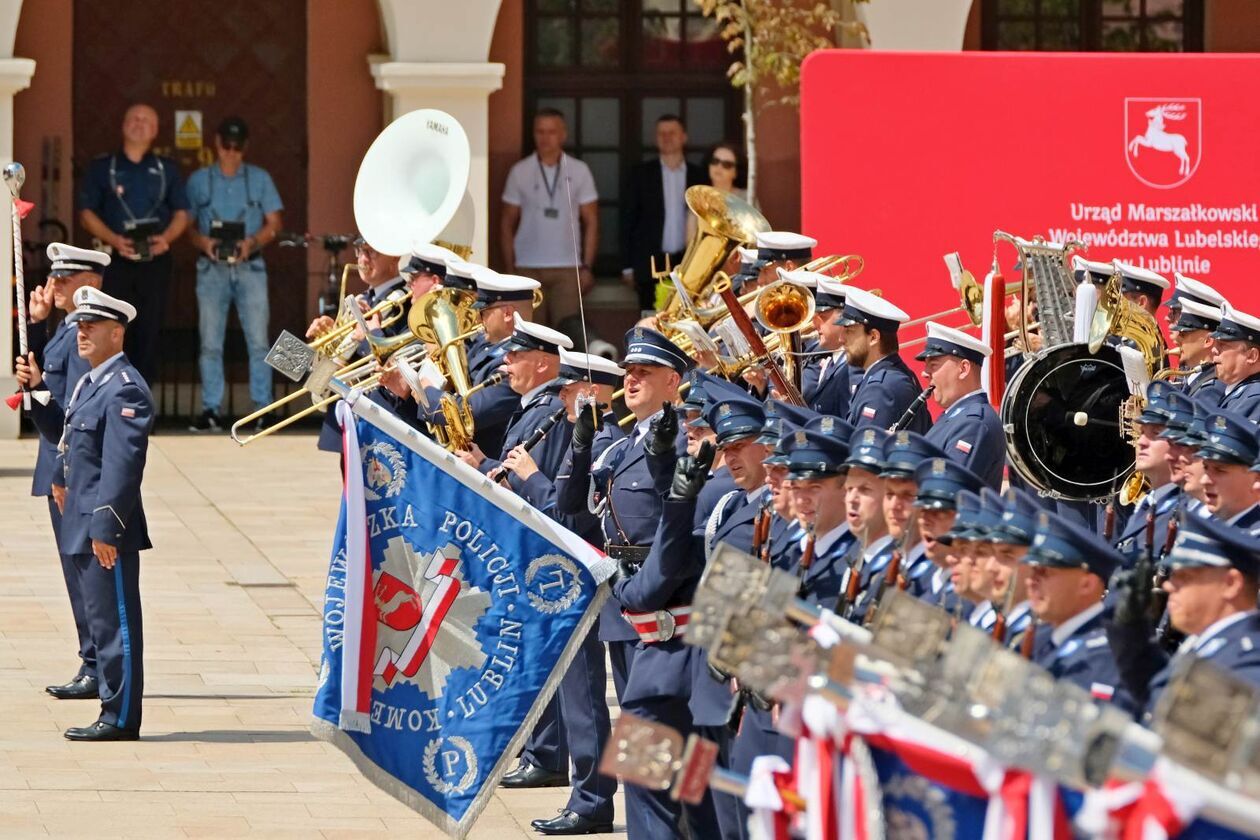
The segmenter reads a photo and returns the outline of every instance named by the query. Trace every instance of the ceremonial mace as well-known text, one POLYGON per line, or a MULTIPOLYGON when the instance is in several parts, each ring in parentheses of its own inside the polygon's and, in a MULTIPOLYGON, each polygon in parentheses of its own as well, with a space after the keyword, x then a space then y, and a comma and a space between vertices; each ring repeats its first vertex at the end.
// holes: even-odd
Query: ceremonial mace
MULTIPOLYGON (((26 296, 22 254, 21 221, 33 205, 23 201, 18 197, 25 180, 25 170, 22 164, 13 162, 3 168, 3 178, 12 196, 12 239, 14 266, 14 274, 17 302, 19 355, 23 360, 27 359, 28 353, 26 296)), ((31 407, 30 391, 23 387, 21 391, 21 406, 29 411, 31 407)), ((17 408, 16 401, 11 406, 17 408)))

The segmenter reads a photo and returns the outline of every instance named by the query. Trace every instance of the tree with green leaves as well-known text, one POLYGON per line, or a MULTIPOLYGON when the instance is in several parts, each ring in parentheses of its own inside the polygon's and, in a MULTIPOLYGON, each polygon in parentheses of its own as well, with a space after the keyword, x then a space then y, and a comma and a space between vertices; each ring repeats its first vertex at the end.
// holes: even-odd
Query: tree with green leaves
POLYGON ((732 85, 743 91, 745 142, 748 165, 748 196, 755 201, 756 169, 756 139, 755 108, 757 93, 778 95, 767 104, 796 105, 799 101, 800 64, 812 51, 846 45, 846 40, 864 44, 869 41, 865 27, 853 18, 852 5, 866 0, 834 0, 812 3, 802 0, 697 0, 702 12, 720 25, 720 33, 734 59, 726 72, 732 85))

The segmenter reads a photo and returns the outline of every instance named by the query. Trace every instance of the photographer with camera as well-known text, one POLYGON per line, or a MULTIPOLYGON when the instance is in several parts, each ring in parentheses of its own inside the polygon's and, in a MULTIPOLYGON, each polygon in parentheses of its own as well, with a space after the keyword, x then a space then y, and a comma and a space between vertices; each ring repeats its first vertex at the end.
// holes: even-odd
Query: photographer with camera
POLYGON ((123 143, 120 150, 93 159, 85 172, 80 197, 80 221, 85 230, 116 255, 104 272, 103 291, 136 307, 137 317, 126 333, 126 354, 152 389, 157 390, 158 345, 172 269, 170 247, 188 225, 187 204, 183 180, 175 160, 156 155, 150 150, 158 132, 158 114, 147 104, 134 104, 126 110, 122 126, 123 143))
POLYGON ((265 360, 269 347, 268 328, 269 312, 266 268, 260 251, 275 239, 281 227, 282 202, 267 170, 243 162, 248 140, 248 127, 240 117, 228 117, 218 127, 215 139, 216 162, 190 175, 187 191, 196 226, 190 236, 199 253, 196 285, 199 313, 200 351, 199 358, 202 387, 202 414, 189 428, 195 432, 219 432, 225 425, 219 414, 224 392, 223 346, 229 307, 234 302, 244 335, 249 361, 250 397, 256 409, 272 401, 272 374, 265 360))

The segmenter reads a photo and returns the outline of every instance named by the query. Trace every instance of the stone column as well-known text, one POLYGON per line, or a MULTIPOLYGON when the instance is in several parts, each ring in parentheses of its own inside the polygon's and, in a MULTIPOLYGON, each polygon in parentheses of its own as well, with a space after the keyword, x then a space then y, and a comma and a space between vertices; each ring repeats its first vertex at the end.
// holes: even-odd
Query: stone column
MULTIPOLYGON (((11 217, 9 212, 0 212, 0 277, 5 278, 3 300, 0 304, 0 371, 0 396, 8 396, 16 390, 16 382, 13 376, 13 359, 9 349, 15 346, 13 330, 15 299, 12 289, 13 262, 11 236, 11 217)), ((35 61, 23 58, 1 58, 0 63, 0 168, 12 160, 14 131, 13 116, 13 96, 28 87, 35 70, 35 61)), ((17 438, 19 430, 19 414, 0 404, 0 438, 17 438)), ((0 188, 0 201, 7 207, 10 203, 7 189, 0 188)), ((28 287, 37 278, 26 278, 28 287)), ((33 163, 26 161, 28 167, 33 163)))
POLYGON ((855 6, 856 16, 867 26, 871 41, 870 48, 877 50, 941 51, 958 51, 962 48, 968 17, 973 0, 877 0, 877 2, 855 6))
POLYGON ((469 187, 475 203, 476 217, 472 260, 483 264, 489 257, 488 202, 496 198, 488 195, 488 96, 501 87, 505 69, 503 64, 482 62, 408 62, 373 60, 371 70, 378 87, 389 94, 385 117, 387 123, 407 112, 422 108, 435 108, 449 113, 461 123, 469 139, 471 153, 469 187))

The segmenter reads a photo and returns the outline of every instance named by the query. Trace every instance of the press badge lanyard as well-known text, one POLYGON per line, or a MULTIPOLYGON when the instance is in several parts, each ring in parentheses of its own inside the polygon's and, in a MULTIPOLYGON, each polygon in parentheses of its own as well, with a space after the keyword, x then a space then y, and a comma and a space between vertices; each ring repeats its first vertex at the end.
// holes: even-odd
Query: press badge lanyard
MULTIPOLYGON (((139 224, 140 220, 136 217, 124 195, 124 191, 117 181, 117 158, 116 154, 110 157, 109 177, 111 189, 119 201, 131 222, 139 224)), ((154 157, 160 177, 158 198, 143 218, 147 220, 156 218, 153 215, 164 199, 166 190, 166 178, 164 166, 160 158, 154 157)))
POLYGON ((548 196, 548 207, 544 209, 544 217, 553 219, 559 217, 559 212, 555 204, 555 197, 561 172, 564 156, 563 152, 557 164, 555 176, 549 184, 540 156, 536 155, 536 159, 545 190, 548 196))

